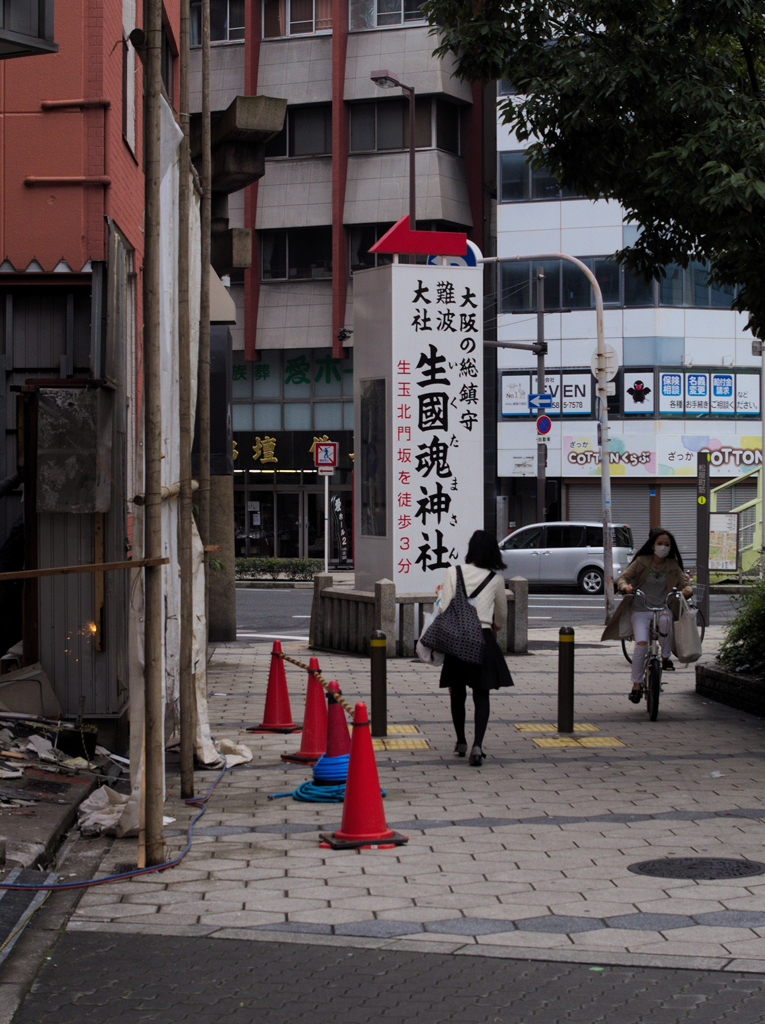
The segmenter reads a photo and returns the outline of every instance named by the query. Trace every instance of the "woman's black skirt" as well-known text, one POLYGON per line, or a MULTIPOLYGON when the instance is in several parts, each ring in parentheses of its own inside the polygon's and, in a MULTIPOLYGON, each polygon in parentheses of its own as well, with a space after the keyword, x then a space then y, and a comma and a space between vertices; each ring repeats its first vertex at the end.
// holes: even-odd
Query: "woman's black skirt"
POLYGON ((480 689, 487 690, 514 685, 512 678, 503 655, 497 643, 493 630, 486 628, 482 630, 485 641, 484 661, 482 665, 468 663, 446 654, 441 673, 439 687, 445 688, 461 684, 480 689))

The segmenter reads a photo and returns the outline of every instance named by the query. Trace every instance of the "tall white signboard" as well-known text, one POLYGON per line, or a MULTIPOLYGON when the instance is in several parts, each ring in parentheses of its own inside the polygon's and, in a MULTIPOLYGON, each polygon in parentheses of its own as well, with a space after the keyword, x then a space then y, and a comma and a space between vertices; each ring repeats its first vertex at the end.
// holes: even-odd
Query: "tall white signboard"
POLYGON ((433 593, 447 567, 464 559, 470 534, 483 527, 483 432, 482 269, 471 268, 397 264, 356 275, 354 286, 357 421, 355 468, 358 479, 356 552, 357 586, 368 590, 376 579, 387 577, 395 582, 397 593, 433 593))
POLYGON ((394 374, 393 460, 394 466, 394 578, 398 592, 426 592, 435 588, 449 565, 464 560, 468 540, 474 529, 483 528, 483 388, 481 271, 467 269, 404 267, 410 273, 394 275, 394 308, 400 312, 394 327, 392 354, 394 374), (435 271, 426 275, 421 270, 435 271))

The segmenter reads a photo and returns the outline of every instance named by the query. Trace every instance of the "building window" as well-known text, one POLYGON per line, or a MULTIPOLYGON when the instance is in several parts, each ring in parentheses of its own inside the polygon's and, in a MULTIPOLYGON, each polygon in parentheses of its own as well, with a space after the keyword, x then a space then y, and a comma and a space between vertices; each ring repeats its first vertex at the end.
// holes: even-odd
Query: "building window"
POLYGON ((318 279, 331 277, 332 269, 332 238, 330 225, 321 227, 295 228, 261 232, 262 280, 301 279, 318 279))
MULTIPOLYGON (((648 280, 619 266, 612 257, 582 257, 582 261, 592 270, 601 288, 604 305, 612 307, 683 306, 701 308, 730 308, 736 289, 709 283, 706 265, 695 261, 685 270, 674 263, 666 267, 666 276, 660 281, 648 280)), ((536 309, 535 280, 538 266, 543 266, 545 271, 544 301, 546 310, 594 309, 594 296, 586 276, 575 266, 565 261, 552 260, 545 262, 524 261, 500 264, 500 312, 522 312, 536 309)))
MULTIPOLYGON (((357 103, 350 106, 350 152, 403 150, 409 147, 409 102, 405 98, 357 103)), ((415 97, 415 147, 420 148, 432 148, 434 138, 436 147, 459 155, 460 125, 460 108, 454 103, 436 97, 415 97)))
MULTIPOLYGON (((245 39, 245 25, 244 0, 210 0, 210 42, 232 41, 245 39)), ((190 9, 190 46, 201 46, 202 5, 201 0, 191 0, 190 9)))
POLYGON ((499 169, 500 185, 500 202, 525 202, 535 200, 558 200, 578 197, 573 191, 561 187, 550 171, 543 167, 534 169, 526 161, 526 151, 501 152, 499 169))
POLYGON ((331 103, 301 107, 288 107, 283 129, 266 144, 265 156, 270 157, 294 157, 323 155, 331 153, 332 128, 331 103))
POLYGON ((174 70, 174 54, 170 39, 166 31, 163 26, 162 35, 161 62, 161 77, 167 96, 168 101, 172 106, 173 100, 174 70))
POLYGON ((331 31, 332 25, 332 0, 263 0, 263 38, 275 38, 331 31))
POLYGON ((422 11, 423 0, 350 0, 350 29, 368 29, 389 26, 396 26, 425 20, 422 11))
POLYGON ((246 363, 241 352, 234 352, 232 389, 233 403, 233 425, 235 430, 276 430, 287 429, 322 430, 353 429, 353 358, 335 359, 330 348, 324 349, 266 350, 261 352, 258 363, 246 363))

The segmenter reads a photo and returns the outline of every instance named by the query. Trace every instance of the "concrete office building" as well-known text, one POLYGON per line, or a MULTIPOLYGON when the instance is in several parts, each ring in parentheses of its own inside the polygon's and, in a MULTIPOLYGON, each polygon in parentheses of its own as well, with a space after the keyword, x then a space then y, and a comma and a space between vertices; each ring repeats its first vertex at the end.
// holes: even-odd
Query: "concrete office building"
MULTIPOLYGON (((374 265, 368 247, 408 210, 408 101, 399 87, 383 91, 370 80, 370 72, 384 68, 416 93, 415 119, 417 227, 465 231, 483 249, 488 232, 494 173, 494 98, 451 77, 450 67, 430 56, 435 44, 414 0, 211 0, 211 105, 214 117, 239 94, 269 96, 288 100, 285 129, 268 143, 265 176, 258 184, 228 198, 228 225, 254 229, 251 250, 233 266, 228 280, 239 314, 233 337, 233 428, 237 451, 234 490, 237 556, 324 556, 323 484, 313 468, 313 439, 326 436, 339 442, 340 465, 330 481, 334 523, 330 561, 341 565, 353 557, 350 540, 353 437, 353 272, 374 265)), ((201 109, 200 7, 192 1, 192 111, 201 109)))
MULTIPOLYGON (((605 341, 616 351, 618 365, 609 402, 613 520, 631 523, 636 541, 642 542, 650 526, 662 524, 676 533, 684 557, 694 563, 696 540, 696 462, 699 449, 712 451, 712 486, 761 465, 760 374, 761 358, 753 355, 745 315, 731 311, 732 290, 708 284, 705 266, 668 267, 665 279, 648 284, 621 269, 608 257, 633 239, 636 227, 624 223, 621 207, 615 202, 594 202, 564 193, 547 171, 528 167, 522 147, 506 127, 497 123, 498 177, 497 252, 501 257, 563 252, 586 261, 597 277, 603 293, 605 341)), ((574 267, 553 259, 544 263, 545 281, 546 390, 554 394, 548 456, 546 501, 549 519, 598 519, 602 518, 596 406, 591 360, 596 348, 596 318, 592 291, 584 275, 574 267)), ((528 408, 528 392, 537 392, 536 355, 505 348, 498 354, 498 493, 504 497, 508 526, 536 522, 537 428, 528 408)), ((537 261, 502 264, 498 269, 498 339, 533 343, 537 336, 535 285, 537 261)), ((746 481, 726 493, 721 509, 755 498, 757 485, 746 481)))

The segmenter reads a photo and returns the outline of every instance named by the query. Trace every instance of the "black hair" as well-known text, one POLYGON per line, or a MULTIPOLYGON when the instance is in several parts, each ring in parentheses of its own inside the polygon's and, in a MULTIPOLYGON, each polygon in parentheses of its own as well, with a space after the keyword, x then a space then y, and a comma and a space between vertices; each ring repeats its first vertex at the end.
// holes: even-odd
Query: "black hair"
POLYGON ((472 564, 483 569, 499 571, 505 568, 500 552, 498 542, 494 535, 484 530, 476 530, 470 538, 467 554, 465 560, 467 564, 472 564))
POLYGON ((683 563, 676 540, 671 532, 664 528, 659 526, 651 529, 647 540, 636 553, 636 557, 643 555, 653 555, 653 549, 657 538, 661 535, 666 535, 670 540, 670 552, 668 557, 673 559, 679 564, 680 568, 684 571, 683 563))

